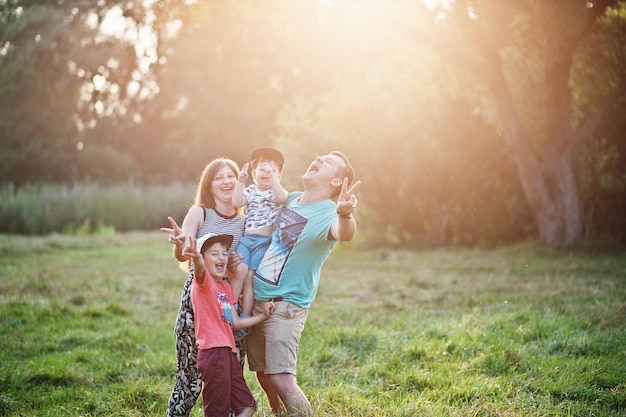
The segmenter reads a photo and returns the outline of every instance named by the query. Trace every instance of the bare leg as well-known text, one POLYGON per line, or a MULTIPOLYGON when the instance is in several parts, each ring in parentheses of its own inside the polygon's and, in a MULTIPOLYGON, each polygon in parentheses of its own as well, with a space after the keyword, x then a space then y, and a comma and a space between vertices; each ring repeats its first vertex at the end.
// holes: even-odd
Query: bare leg
POLYGON ((244 263, 240 263, 235 270, 231 280, 231 286, 236 300, 239 300, 244 284, 245 279, 248 274, 248 265, 244 263))
POLYGON ((242 409, 239 414, 236 414, 236 417, 252 417, 255 413, 255 409, 252 407, 247 407, 243 409, 242 409))
POLYGON ((262 388, 266 394, 269 403, 271 408, 274 413, 279 416, 286 410, 278 394, 274 389, 270 381, 269 376, 264 373, 260 371, 256 373, 257 379, 262 388))
POLYGON ((255 271, 250 269, 247 274, 243 283, 242 296, 243 304, 242 309, 242 313, 249 316, 252 314, 254 301, 252 278, 255 271))
POLYGON ((280 374, 276 374, 266 375, 269 381, 274 390, 282 401, 286 408, 289 416, 294 417, 313 417, 313 410, 307 398, 298 385, 294 375, 287 373, 282 373, 280 374))

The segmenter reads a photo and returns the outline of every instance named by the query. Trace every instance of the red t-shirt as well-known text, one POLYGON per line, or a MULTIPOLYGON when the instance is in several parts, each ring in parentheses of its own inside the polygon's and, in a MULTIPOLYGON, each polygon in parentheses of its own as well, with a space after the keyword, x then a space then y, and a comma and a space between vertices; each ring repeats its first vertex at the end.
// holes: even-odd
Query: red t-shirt
POLYGON ((230 347, 233 352, 236 352, 235 344, 232 327, 231 300, 235 300, 230 284, 226 281, 222 279, 216 280, 206 271, 204 281, 202 285, 198 285, 196 277, 194 277, 191 294, 195 318, 195 329, 197 345, 199 349, 208 349, 218 347, 230 347))

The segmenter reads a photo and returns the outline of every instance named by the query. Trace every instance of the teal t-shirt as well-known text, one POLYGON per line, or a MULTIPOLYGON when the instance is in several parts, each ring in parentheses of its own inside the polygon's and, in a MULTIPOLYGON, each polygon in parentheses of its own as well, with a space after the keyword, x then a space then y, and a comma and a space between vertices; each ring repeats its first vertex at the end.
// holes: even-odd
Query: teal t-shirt
POLYGON ((303 308, 308 308, 316 295, 320 277, 321 267, 337 242, 328 238, 330 227, 337 217, 335 203, 331 200, 323 200, 308 204, 300 204, 298 201, 303 192, 291 192, 284 206, 274 223, 274 230, 271 243, 254 275, 254 300, 266 301, 271 298, 280 297, 303 308))

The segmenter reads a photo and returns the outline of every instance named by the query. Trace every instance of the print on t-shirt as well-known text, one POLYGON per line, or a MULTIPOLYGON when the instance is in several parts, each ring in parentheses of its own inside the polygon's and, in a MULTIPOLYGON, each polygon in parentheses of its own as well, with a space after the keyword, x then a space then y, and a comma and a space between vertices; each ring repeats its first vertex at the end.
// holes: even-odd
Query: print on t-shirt
POLYGON ((274 224, 275 229, 272 235, 272 241, 261 262, 255 273, 255 277, 269 284, 278 286, 279 284, 282 272, 291 252, 308 221, 307 219, 296 212, 288 208, 283 208, 280 212, 274 224))
POLYGON ((218 292, 217 296, 219 305, 220 305, 222 311, 221 315, 222 321, 226 322, 232 327, 233 323, 230 305, 227 294, 222 292, 218 292))

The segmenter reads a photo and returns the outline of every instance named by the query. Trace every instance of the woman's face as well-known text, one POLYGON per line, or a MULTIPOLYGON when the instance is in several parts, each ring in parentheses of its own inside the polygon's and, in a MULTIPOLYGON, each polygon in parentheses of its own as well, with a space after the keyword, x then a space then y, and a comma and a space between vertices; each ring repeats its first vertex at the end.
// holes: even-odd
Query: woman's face
POLYGON ((232 204, 232 194, 238 178, 228 165, 225 165, 219 169, 212 181, 211 186, 212 193, 216 201, 226 202, 224 203, 232 204))

